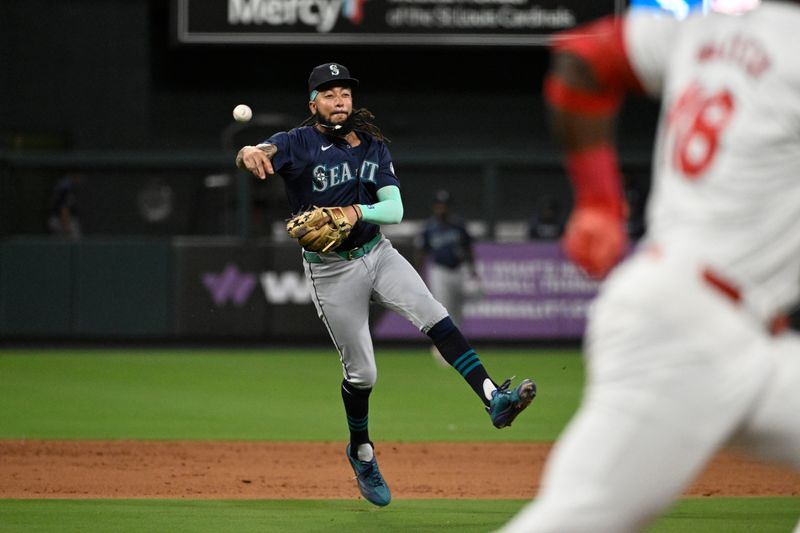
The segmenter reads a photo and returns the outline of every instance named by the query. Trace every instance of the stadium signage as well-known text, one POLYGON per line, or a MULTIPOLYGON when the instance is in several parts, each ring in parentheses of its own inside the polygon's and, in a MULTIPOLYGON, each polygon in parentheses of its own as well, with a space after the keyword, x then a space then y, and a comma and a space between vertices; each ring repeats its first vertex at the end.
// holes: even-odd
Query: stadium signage
POLYGON ((229 0, 172 0, 172 23, 173 41, 180 45, 205 44, 278 44, 433 45, 518 46, 545 44, 551 33, 624 9, 625 0, 598 0, 591 2, 580 0, 229 0))
POLYGON ((297 25, 311 28, 320 33, 328 33, 334 28, 343 4, 342 0, 228 0, 228 23, 233 26, 249 25, 286 26, 293 26, 297 25))
MULTIPOLYGON (((598 290, 599 283, 586 277, 566 258, 558 242, 518 243, 501 244, 484 242, 475 245, 475 261, 482 287, 482 297, 469 302, 465 307, 462 328, 466 336, 471 339, 516 340, 549 339, 578 339, 584 334, 587 311, 598 290)), ((375 326, 375 338, 385 340, 422 339, 423 335, 396 313, 386 312, 375 326)))
MULTIPOLYGON (((224 243, 185 243, 175 248, 175 280, 176 330, 179 336, 276 339, 302 339, 307 342, 328 340, 327 330, 317 316, 295 242, 250 244, 224 243)), ((495 243, 481 242, 474 247, 481 288, 469 300, 464 310, 463 332, 470 339, 499 340, 578 339, 583 335, 587 311, 598 290, 598 282, 587 278, 566 258, 558 242, 495 243)), ((370 321, 376 340, 426 341, 426 337, 408 321, 392 311, 376 306, 371 309, 370 321)), ((395 247, 408 258, 415 253, 411 244, 397 243, 395 247)))
POLYGON ((279 272, 273 271, 264 271, 257 275, 255 272, 242 272, 236 264, 228 263, 221 272, 204 272, 201 277, 202 282, 216 307, 223 307, 230 305, 237 307, 244 307, 251 296, 255 292, 256 278, 260 284, 267 304, 285 304, 289 303, 305 305, 311 302, 311 296, 303 273, 291 270, 279 272))

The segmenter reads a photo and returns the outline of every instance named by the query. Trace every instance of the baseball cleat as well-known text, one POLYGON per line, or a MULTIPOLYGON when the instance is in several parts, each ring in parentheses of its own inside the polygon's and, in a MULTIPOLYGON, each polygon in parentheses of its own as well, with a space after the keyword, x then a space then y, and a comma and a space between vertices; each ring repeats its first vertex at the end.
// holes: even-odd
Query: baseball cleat
POLYGON ((350 445, 348 444, 346 451, 347 457, 356 475, 356 478, 360 492, 365 499, 377 506, 385 506, 389 504, 391 500, 391 496, 389 488, 382 476, 378 467, 375 455, 371 461, 363 461, 353 458, 350 453, 350 445))
POLYGON ((535 397, 537 391, 535 383, 529 379, 525 379, 512 390, 508 390, 512 379, 508 379, 493 392, 490 405, 487 409, 493 424, 497 428, 502 428, 510 426, 513 421, 532 401, 535 397))

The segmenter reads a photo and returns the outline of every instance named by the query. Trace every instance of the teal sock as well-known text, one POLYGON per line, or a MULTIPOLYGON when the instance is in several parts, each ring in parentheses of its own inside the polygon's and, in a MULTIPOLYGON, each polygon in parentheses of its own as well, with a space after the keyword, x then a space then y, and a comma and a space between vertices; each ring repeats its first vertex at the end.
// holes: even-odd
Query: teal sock
POLYGON ((496 387, 497 385, 490 377, 482 364, 478 355, 449 317, 446 317, 431 328, 427 333, 434 343, 444 359, 459 372, 486 406, 489 406, 490 401, 484 393, 484 383, 487 379, 496 387))

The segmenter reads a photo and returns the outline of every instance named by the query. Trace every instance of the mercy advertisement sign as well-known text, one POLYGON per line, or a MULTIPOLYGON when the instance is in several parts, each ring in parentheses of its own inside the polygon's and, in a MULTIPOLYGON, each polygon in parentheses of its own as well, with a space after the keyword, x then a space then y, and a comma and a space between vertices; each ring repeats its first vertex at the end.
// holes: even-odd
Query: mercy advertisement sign
POLYGON ((179 44, 321 44, 434 45, 519 46, 545 44, 550 34, 611 13, 619 12, 625 7, 625 0, 601 0, 588 2, 580 0, 228 0, 172 0, 173 40, 179 44))

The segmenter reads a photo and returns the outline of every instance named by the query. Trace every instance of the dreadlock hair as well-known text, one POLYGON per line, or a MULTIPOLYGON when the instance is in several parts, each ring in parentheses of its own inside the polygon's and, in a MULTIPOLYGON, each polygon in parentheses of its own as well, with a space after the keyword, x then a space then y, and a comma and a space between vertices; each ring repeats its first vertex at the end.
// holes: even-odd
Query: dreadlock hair
MULTIPOLYGON (((369 134, 378 140, 387 143, 392 141, 383 135, 379 127, 372 122, 375 118, 374 114, 365 108, 359 108, 353 110, 349 119, 352 121, 352 129, 361 131, 369 134)), ((318 124, 317 116, 312 114, 301 123, 300 126, 312 126, 318 124)))

